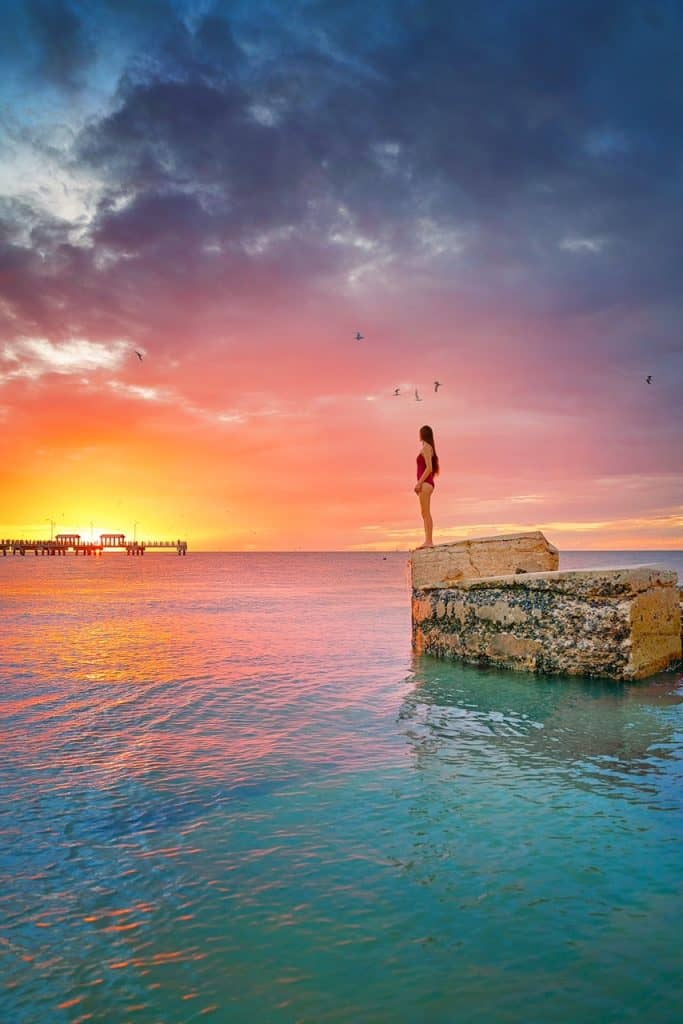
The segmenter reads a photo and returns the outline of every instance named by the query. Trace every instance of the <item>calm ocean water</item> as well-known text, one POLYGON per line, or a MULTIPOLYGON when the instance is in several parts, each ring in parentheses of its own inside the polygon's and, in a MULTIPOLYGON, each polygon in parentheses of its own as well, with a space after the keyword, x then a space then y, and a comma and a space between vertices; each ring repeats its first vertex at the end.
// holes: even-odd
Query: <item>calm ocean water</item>
MULTIPOLYGON (((683 678, 673 672, 633 685, 527 676, 412 658, 405 554, 192 555, 88 559, 0 558, 0 1020, 4 1023, 151 1022, 487 1022, 671 1022, 679 1020, 681 1000, 680 920, 683 901, 683 678)), ((562 567, 648 561, 683 570, 683 553, 573 553, 563 556, 562 567)))

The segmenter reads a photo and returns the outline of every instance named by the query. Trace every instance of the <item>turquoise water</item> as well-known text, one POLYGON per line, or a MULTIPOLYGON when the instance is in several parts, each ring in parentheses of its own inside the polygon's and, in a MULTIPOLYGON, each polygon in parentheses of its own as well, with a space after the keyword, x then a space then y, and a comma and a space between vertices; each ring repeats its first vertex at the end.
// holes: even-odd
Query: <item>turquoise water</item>
MULTIPOLYGON (((676 672, 631 685, 509 674, 411 657, 405 555, 191 555, 186 558, 0 559, 0 1019, 4 1022, 347 1022, 668 1022, 678 1020, 683 993, 679 940, 683 882, 683 679, 676 672)), ((607 564, 608 556, 570 554, 563 564, 607 564)), ((677 567, 680 555, 640 557, 677 567)))

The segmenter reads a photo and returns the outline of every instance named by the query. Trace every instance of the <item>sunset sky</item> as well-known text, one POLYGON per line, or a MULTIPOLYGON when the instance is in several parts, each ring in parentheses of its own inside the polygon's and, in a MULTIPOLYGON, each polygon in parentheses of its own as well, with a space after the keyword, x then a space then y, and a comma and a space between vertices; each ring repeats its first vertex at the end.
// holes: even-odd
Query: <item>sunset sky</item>
POLYGON ((140 536, 186 537, 193 549, 408 549, 423 536, 414 486, 418 427, 432 424, 443 469, 433 500, 435 541, 539 527, 562 548, 682 548, 683 222, 683 5, 669 0, 501 0, 482 4, 403 0, 362 2, 161 0, 29 0, 3 4, 0 22, 0 536, 49 536, 49 529, 120 530, 140 536))

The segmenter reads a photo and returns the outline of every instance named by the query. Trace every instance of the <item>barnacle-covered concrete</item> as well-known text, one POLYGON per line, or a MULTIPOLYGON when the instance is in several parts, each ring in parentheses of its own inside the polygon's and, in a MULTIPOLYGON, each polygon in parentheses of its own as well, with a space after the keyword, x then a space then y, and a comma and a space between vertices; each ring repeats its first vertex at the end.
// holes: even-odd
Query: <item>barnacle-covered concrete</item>
POLYGON ((677 575, 672 571, 645 566, 625 568, 519 573, 414 588, 412 602, 413 645, 416 652, 527 671, 603 677, 620 680, 641 679, 665 669, 681 658, 681 616, 677 575))

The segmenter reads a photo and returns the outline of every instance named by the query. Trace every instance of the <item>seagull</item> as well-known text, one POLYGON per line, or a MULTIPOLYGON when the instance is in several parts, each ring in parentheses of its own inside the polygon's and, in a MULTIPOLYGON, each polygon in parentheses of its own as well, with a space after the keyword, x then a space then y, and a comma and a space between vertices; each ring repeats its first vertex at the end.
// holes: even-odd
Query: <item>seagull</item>
POLYGON ((423 401, 423 399, 421 398, 417 389, 415 389, 415 400, 419 402, 423 401))
POLYGON ((143 356, 142 353, 136 350, 135 349, 135 353, 139 360, 141 361, 143 360, 143 356))
POLYGON ((434 389, 435 393, 438 392, 439 387, 442 386, 440 381, 434 381, 434 389))
POLYGON ((398 387, 394 389, 393 394, 394 397, 400 396, 400 388, 398 387))
POLYGON ((357 331, 355 336, 355 340, 359 341, 364 340, 364 335, 359 331, 357 331))
POLYGON ((653 379, 651 374, 646 377, 646 383, 651 384, 653 379))

